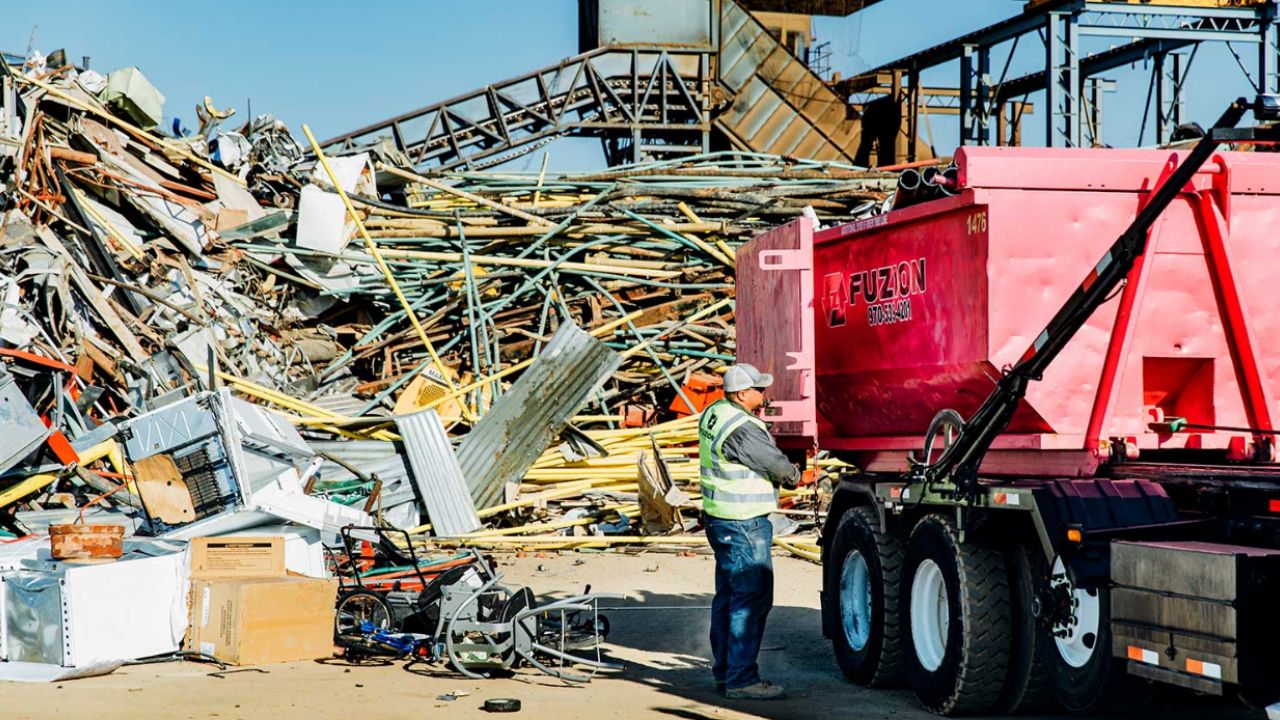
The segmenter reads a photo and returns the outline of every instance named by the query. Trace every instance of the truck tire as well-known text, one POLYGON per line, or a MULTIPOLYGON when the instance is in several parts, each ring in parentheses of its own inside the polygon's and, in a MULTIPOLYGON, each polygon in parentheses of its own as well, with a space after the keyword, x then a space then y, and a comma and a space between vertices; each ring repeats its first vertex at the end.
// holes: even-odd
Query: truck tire
MULTIPOLYGON (((1039 650, 1047 670, 1050 686, 1057 701, 1070 713, 1088 714, 1117 709, 1126 704, 1122 689, 1126 683, 1123 663, 1114 660, 1112 655, 1109 613, 1109 591, 1105 588, 1077 590, 1067 582, 1067 588, 1077 602, 1076 621, 1068 637, 1057 637, 1048 623, 1037 623, 1041 638, 1039 650)), ((1057 559, 1050 573, 1061 582, 1066 576, 1062 560, 1057 559)))
POLYGON ((869 687, 901 686, 905 678, 902 662, 898 605, 898 585, 904 550, 902 538, 878 531, 879 519, 874 508, 859 505, 850 509, 841 517, 832 537, 829 554, 824 563, 824 594, 830 606, 823 611, 831 613, 832 644, 837 663, 845 676, 852 682, 869 687))
POLYGON ((1011 616, 1011 642, 1008 674, 996 713, 1003 714, 1051 713, 1059 709, 1049 684, 1048 669, 1037 647, 1043 640, 1037 628, 1038 623, 1035 606, 1036 590, 1047 578, 1047 563, 1039 549, 1020 543, 1014 543, 1006 551, 1006 561, 1009 577, 1011 616))
POLYGON ((902 575, 900 604, 906 623, 903 646, 907 677, 920 702, 930 711, 944 715, 980 714, 990 712, 999 702, 1008 670, 1011 630, 1008 575, 1003 552, 981 543, 961 542, 954 522, 940 515, 927 515, 918 522, 908 543, 902 575))

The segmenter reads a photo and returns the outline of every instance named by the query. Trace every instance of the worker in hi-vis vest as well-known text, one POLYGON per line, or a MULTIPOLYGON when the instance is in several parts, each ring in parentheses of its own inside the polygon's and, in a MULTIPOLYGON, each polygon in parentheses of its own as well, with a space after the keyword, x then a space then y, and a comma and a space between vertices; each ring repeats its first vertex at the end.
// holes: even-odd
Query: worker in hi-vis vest
POLYGON ((715 685, 729 698, 754 699, 776 699, 785 696, 783 687, 760 679, 757 658, 773 599, 773 574, 771 558, 773 531, 769 515, 777 510, 777 486, 795 488, 803 475, 776 446, 764 422, 756 414, 765 404, 764 389, 773 384, 773 377, 748 364, 731 365, 723 377, 725 397, 704 409, 699 424, 700 475, 703 510, 702 521, 716 561, 715 587, 710 630, 715 685))

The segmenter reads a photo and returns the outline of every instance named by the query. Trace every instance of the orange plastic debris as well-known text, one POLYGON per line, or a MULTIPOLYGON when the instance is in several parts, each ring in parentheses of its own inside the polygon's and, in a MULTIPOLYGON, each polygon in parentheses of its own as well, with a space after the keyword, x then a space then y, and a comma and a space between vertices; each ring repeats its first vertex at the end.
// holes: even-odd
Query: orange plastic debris
POLYGON ((691 408, 678 393, 669 408, 679 417, 686 417, 700 412, 714 402, 724 397, 723 382, 721 376, 698 372, 690 374, 688 379, 682 386, 683 393, 695 407, 691 408))

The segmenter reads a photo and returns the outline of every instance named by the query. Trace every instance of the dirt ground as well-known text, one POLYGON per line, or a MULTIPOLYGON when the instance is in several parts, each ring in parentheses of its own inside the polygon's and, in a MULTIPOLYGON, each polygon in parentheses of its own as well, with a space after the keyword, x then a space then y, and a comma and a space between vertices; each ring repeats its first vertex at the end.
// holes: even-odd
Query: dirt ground
MULTIPOLYGON (((266 673, 242 672, 219 678, 207 675, 214 668, 190 662, 127 667, 107 676, 46 685, 10 683, 3 688, 6 718, 126 718, 133 720, 196 718, 271 718, 275 720, 330 718, 464 718, 488 716, 478 708, 485 698, 508 697, 521 699, 525 716, 562 720, 625 717, 733 720, 737 718, 903 720, 933 717, 919 709, 909 691, 866 690, 844 682, 821 635, 818 605, 820 567, 788 557, 776 558, 776 599, 761 657, 763 675, 788 687, 789 699, 769 703, 726 700, 713 691, 708 666, 707 618, 713 583, 712 559, 655 553, 639 556, 595 554, 505 557, 502 568, 508 583, 527 583, 541 596, 579 593, 589 582, 595 591, 627 593, 629 599, 607 613, 613 629, 607 653, 626 669, 597 677, 589 686, 572 686, 527 670, 509 679, 474 681, 421 664, 350 667, 339 661, 297 663, 261 667, 266 673), (468 693, 455 700, 440 699, 448 693, 468 693)), ((1265 715, 1222 701, 1164 692, 1145 715, 1154 718, 1257 718, 1265 715)))

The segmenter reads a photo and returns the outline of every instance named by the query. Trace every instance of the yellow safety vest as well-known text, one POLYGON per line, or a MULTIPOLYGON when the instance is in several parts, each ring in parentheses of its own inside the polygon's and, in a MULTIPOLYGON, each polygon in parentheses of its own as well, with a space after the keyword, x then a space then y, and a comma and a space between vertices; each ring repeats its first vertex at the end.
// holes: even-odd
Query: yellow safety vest
POLYGON ((699 436, 700 474, 703 510, 710 516, 723 519, 748 519, 772 513, 777 510, 777 489, 764 475, 746 466, 728 461, 722 453, 722 445, 732 432, 746 423, 754 423, 762 429, 767 429, 765 422, 730 401, 720 399, 704 410, 699 423, 699 436))

